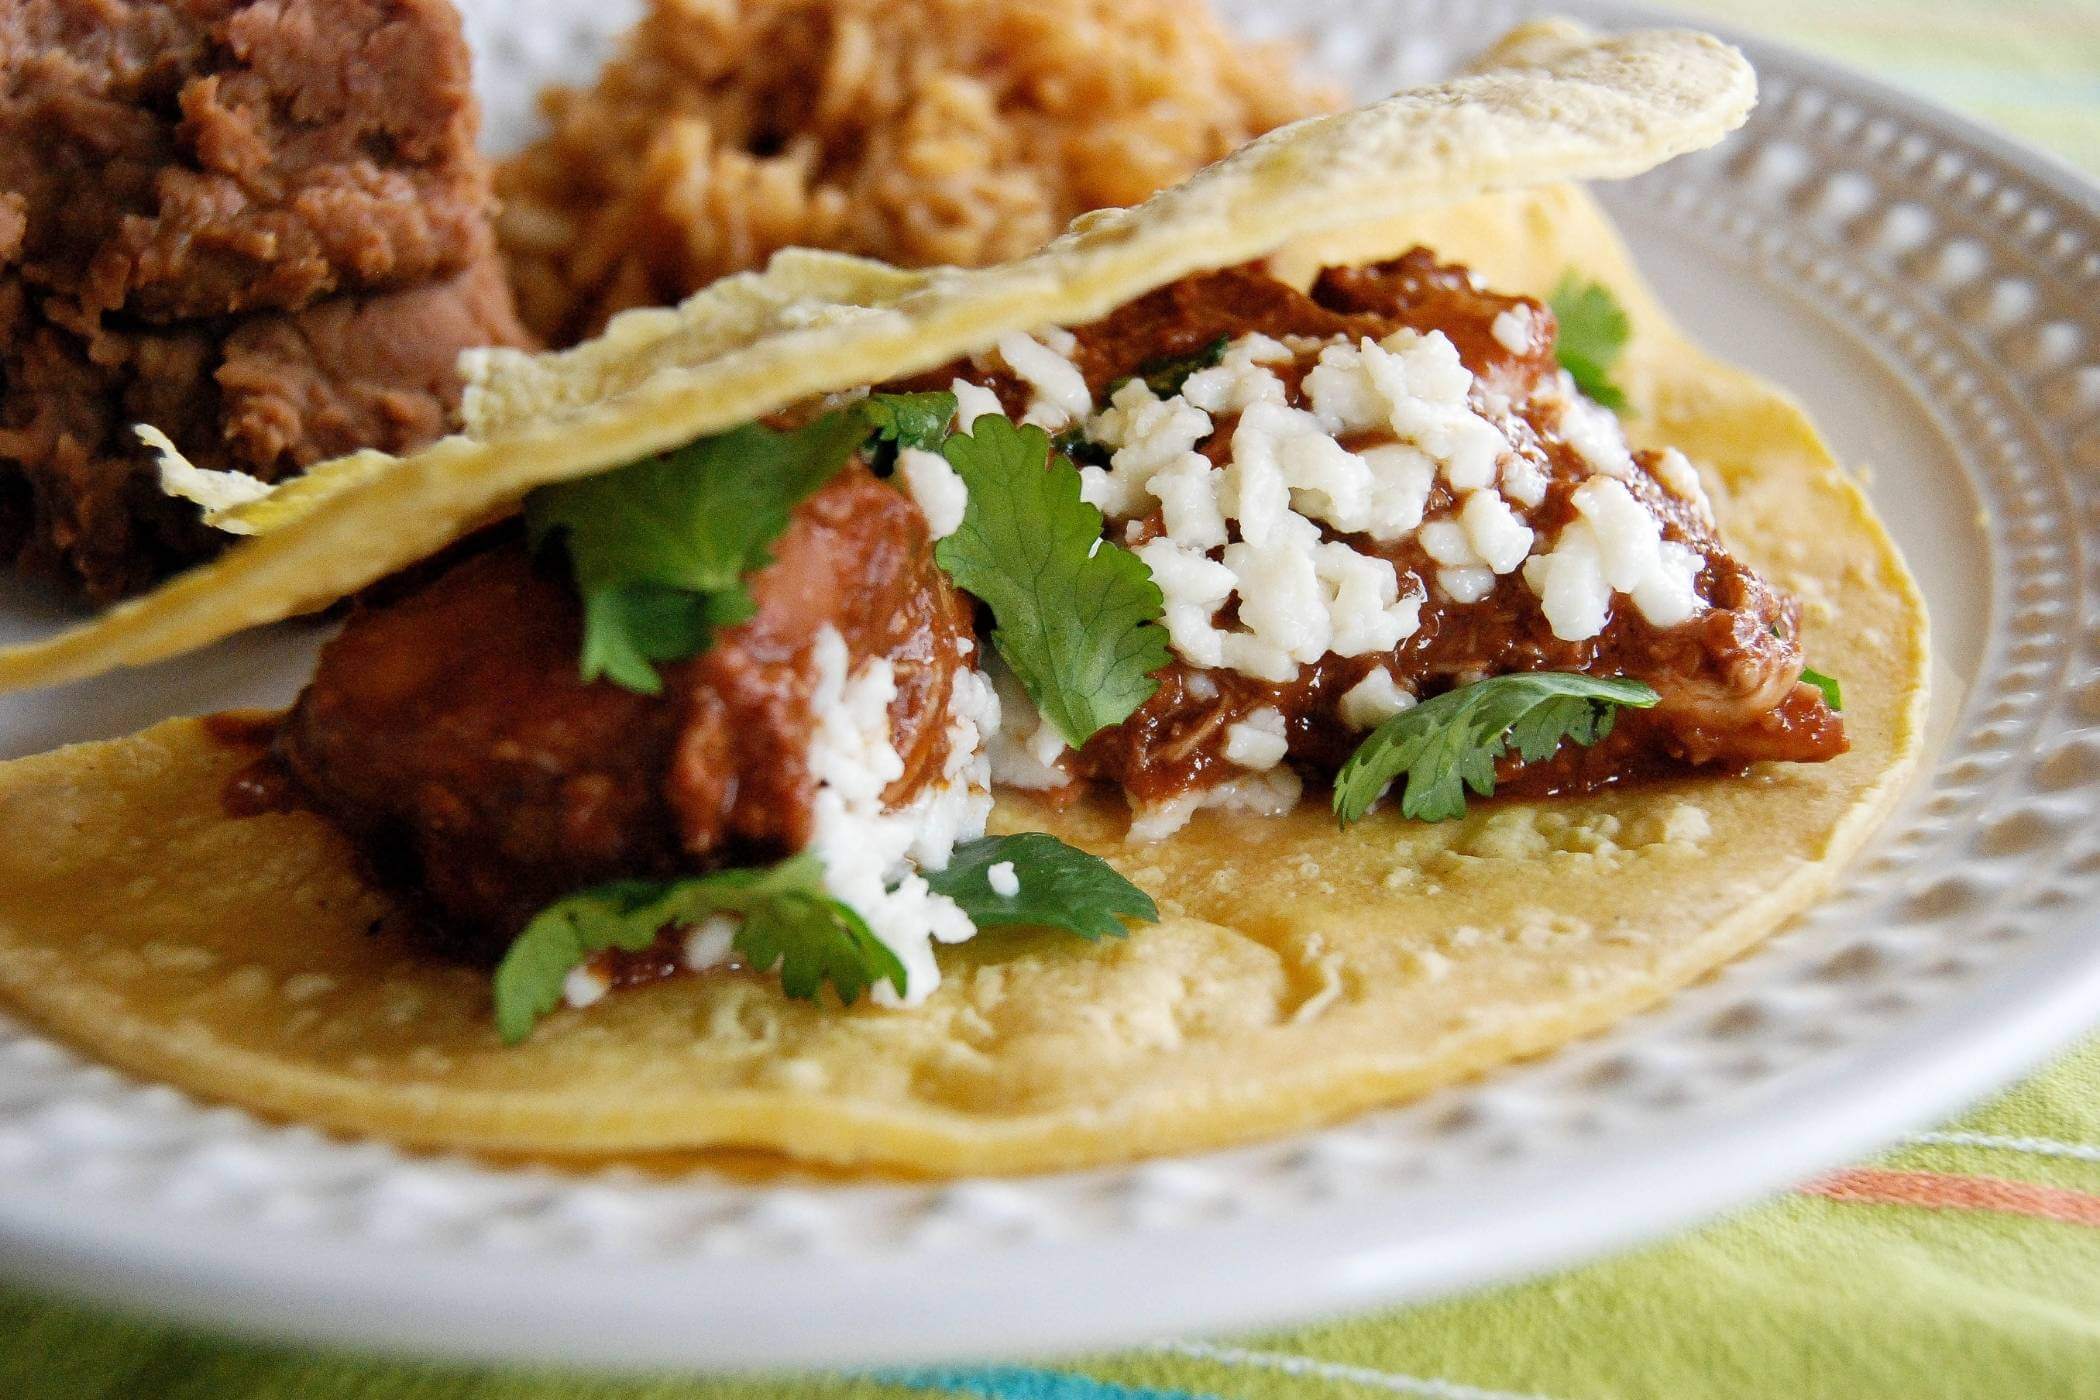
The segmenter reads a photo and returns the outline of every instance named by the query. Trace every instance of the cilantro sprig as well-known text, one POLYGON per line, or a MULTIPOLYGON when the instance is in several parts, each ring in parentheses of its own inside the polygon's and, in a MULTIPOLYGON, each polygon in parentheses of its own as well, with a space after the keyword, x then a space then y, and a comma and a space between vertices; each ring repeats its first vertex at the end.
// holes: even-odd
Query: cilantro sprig
POLYGON ((1559 672, 1534 672, 1494 677, 1448 691, 1389 719, 1365 739, 1335 778, 1333 806, 1343 825, 1359 821, 1391 784, 1402 782, 1401 813, 1409 819, 1434 822, 1458 818, 1465 813, 1467 789, 1482 797, 1494 794, 1496 761, 1513 747, 1527 763, 1545 760, 1567 741, 1590 746, 1610 734, 1619 707, 1648 708, 1658 703, 1658 692, 1638 681, 1559 672))
POLYGON ((1804 668, 1799 679, 1818 689, 1829 708, 1834 712, 1842 712, 1844 708, 1840 683, 1837 679, 1811 668, 1804 668))
POLYGON ((671 881, 620 880, 581 890, 546 907, 519 933, 495 972, 494 989, 497 1027, 506 1043, 516 1044, 528 1037, 537 1021, 560 1002, 566 976, 596 953, 613 948, 637 953, 651 946, 666 928, 695 924, 715 913, 742 919, 733 946, 746 964, 761 971, 779 967, 783 988, 791 996, 813 999, 827 982, 849 1006, 873 984, 886 981, 902 994, 908 974, 896 955, 873 934, 860 914, 825 892, 821 861, 805 852, 769 868, 729 870, 671 881))
POLYGON ((956 583, 990 607, 996 626, 991 640, 1041 711, 1075 749, 1097 731, 1124 720, 1157 690, 1154 674, 1170 660, 1161 591, 1141 559, 1102 537, 1102 514, 1081 498, 1078 470, 1052 450, 1043 430, 987 413, 947 440, 941 451, 968 488, 968 503, 961 526, 937 545, 936 560, 956 583))
POLYGON ((1018 925, 1058 928, 1092 941, 1126 935, 1125 919, 1151 924, 1159 919, 1155 902, 1102 859, 1041 832, 983 838, 957 846, 945 870, 924 873, 930 887, 954 900, 980 929, 1018 925), (1017 884, 1014 894, 1002 895, 992 888, 989 871, 1001 864, 1011 864, 1017 884))
POLYGON ((1548 300, 1559 324, 1556 355, 1583 393, 1603 407, 1625 413, 1630 405, 1624 393, 1610 377, 1631 336, 1631 321, 1609 289, 1570 272, 1564 275, 1548 300))
MULTIPOLYGON (((907 971, 894 952, 872 932, 862 915, 826 892, 820 858, 806 851, 768 868, 728 870, 675 880, 618 880, 578 891, 544 908, 515 939, 494 975, 497 1030, 508 1044, 520 1043, 560 1001, 568 974, 604 950, 643 951, 669 929, 694 925, 712 915, 728 915, 741 921, 731 947, 747 966, 760 971, 779 970, 782 990, 793 998, 815 1000, 827 983, 846 1006, 883 981, 901 995, 907 990, 907 971)), ((1063 929, 1092 941, 1125 934, 1124 920, 1157 922, 1155 902, 1101 859, 1040 832, 978 839, 957 847, 946 869, 924 875, 933 890, 951 897, 981 930, 1024 925, 1063 929), (1001 895, 992 888, 990 870, 1010 862, 1017 882, 1014 895, 1001 895)))
POLYGON ((945 390, 912 393, 872 394, 858 406, 873 433, 882 441, 900 446, 932 451, 937 450, 946 437, 957 408, 957 396, 945 390))
POLYGON ((704 652, 716 631, 748 619, 755 609, 743 579, 765 564, 797 505, 827 482, 870 437, 905 446, 937 445, 956 406, 950 393, 875 395, 789 432, 750 424, 603 474, 540 489, 526 498, 526 523, 535 549, 558 535, 566 549, 585 608, 581 674, 586 681, 603 679, 644 694, 661 693, 660 665, 704 652))

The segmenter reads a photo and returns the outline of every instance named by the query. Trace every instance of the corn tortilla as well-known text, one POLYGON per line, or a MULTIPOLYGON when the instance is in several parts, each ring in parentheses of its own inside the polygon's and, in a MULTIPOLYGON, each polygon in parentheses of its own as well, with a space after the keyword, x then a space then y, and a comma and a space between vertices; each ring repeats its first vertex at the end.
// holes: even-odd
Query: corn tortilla
MULTIPOLYGON (((1464 820, 1426 827, 1382 811, 1344 833, 1316 801, 1279 820, 1207 812, 1167 843, 1125 845, 1123 812, 1105 803, 1058 812, 1007 799, 994 828, 1047 830, 1107 856, 1162 903, 1163 922, 1101 946, 1051 934, 993 935, 941 951, 943 985, 923 1007, 903 1013, 797 1004, 761 978, 695 976, 627 990, 584 1011, 559 1010, 518 1048, 497 1040, 485 972, 436 963, 382 932, 388 901, 361 885, 343 839, 305 813, 228 819, 217 794, 245 757, 190 721, 0 766, 0 828, 38 836, 0 844, 0 993, 45 1026, 124 1068, 267 1113, 416 1144, 568 1158, 749 1146, 809 1161, 948 1175, 1022 1172, 1197 1150, 1306 1127, 1401 1099, 1604 1027, 1741 953, 1818 896, 1893 801, 1918 752, 1925 700, 1926 626, 1922 602, 1891 541, 1791 399, 1687 345, 1640 282, 1600 210, 1580 190, 1550 187, 1413 216, 1355 239, 1358 257, 1424 241, 1504 289, 1542 295, 1570 267, 1611 287, 1637 327, 1619 376, 1634 404, 1636 437, 1680 446, 1701 466, 1732 549, 1804 601, 1807 653, 1844 683, 1853 750, 1840 759, 1563 800, 1478 803, 1464 820)), ((1293 249, 1285 260, 1309 267, 1330 247, 1293 249)))
POLYGON ((228 517, 258 537, 85 625, 29 645, 0 650, 0 691, 48 685, 169 657, 248 628, 313 610, 435 552, 476 524, 512 510, 529 488, 627 463, 825 393, 929 369, 991 344, 1004 330, 1085 322, 1183 274, 1258 258, 1295 239, 1547 180, 1625 177, 1717 140, 1741 123, 1755 99, 1755 78, 1741 54, 1707 36, 1675 30, 1600 36, 1559 21, 1517 29, 1474 72, 1357 110, 1283 126, 1137 207, 1090 213, 1037 254, 990 269, 905 272, 841 255, 787 254, 765 272, 726 279, 677 308, 618 317, 602 339, 552 357, 484 352, 469 358, 468 432, 399 461, 374 452, 327 465, 228 517))

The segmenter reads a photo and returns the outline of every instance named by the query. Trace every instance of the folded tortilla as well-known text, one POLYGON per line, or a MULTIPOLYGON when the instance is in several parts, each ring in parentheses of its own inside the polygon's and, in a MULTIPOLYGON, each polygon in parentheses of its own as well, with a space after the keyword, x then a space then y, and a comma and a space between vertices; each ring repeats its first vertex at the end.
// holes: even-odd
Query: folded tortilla
POLYGON ((588 1159, 730 1146, 943 1176, 1067 1167, 1211 1147, 1309 1126, 1398 1100, 1610 1025, 1745 950, 1821 894, 1895 798, 1920 746, 1927 660, 1924 606, 1892 543, 1790 398, 1686 344, 1639 281, 1601 211, 1578 189, 1491 196, 1286 253, 1286 265, 1384 254, 1421 241, 1503 290, 1543 295, 1571 268, 1608 286, 1632 315, 1636 335, 1620 368, 1637 440, 1679 446, 1701 466, 1731 549, 1803 601, 1808 654, 1844 682, 1852 752, 1826 765, 1782 765, 1564 800, 1479 802, 1464 820, 1424 826, 1382 811, 1344 833, 1317 803, 1276 820, 1207 811, 1167 843, 1125 845, 1121 808, 1099 803, 1060 812, 1009 799, 994 828, 1046 830, 1107 856, 1161 903, 1163 922, 1099 946, 1054 934, 992 934, 942 951, 943 985, 909 1013, 800 1004, 758 977, 690 976, 623 991, 583 1011, 559 1010, 523 1046, 504 1047, 493 1028, 486 972, 432 961, 391 930, 392 904, 360 881, 346 841, 309 813, 228 818, 219 789, 252 755, 193 721, 0 766, 0 829, 35 837, 0 843, 0 992, 46 1027, 124 1068, 274 1115, 417 1144, 588 1159))
POLYGON ((167 658, 245 629, 317 609, 435 552, 479 523, 512 511, 531 487, 602 472, 824 394, 928 370, 991 344, 1006 330, 1083 323, 1185 274, 1263 257, 1289 242, 1501 190, 1564 180, 1629 176, 1716 141, 1740 124, 1755 100, 1755 76, 1738 52, 1700 33, 1649 30, 1603 37, 1559 21, 1514 30, 1471 74, 1356 110, 1284 126, 1137 207, 1090 213, 1037 254, 989 269, 906 272, 862 259, 802 251, 782 253, 765 272, 724 279, 678 308, 622 315, 599 340, 557 356, 487 351, 468 357, 467 432, 400 460, 373 451, 325 465, 217 519, 256 538, 83 626, 30 645, 0 650, 0 691, 52 684, 167 658))

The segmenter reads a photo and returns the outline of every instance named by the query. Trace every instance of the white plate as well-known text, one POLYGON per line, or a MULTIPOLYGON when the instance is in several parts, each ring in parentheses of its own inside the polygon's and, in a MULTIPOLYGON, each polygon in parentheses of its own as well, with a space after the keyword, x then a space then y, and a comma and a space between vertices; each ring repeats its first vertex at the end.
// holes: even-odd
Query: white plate
MULTIPOLYGON (((1753 42, 1766 98, 1748 129, 1721 149, 1607 193, 1647 269, 1696 336, 1798 391, 1851 462, 1872 466, 1874 495, 1927 586, 1941 658, 1930 775, 1828 903, 1766 947, 1660 1010, 1547 1060, 1318 1134, 1200 1158, 1022 1181, 856 1188, 502 1171, 274 1126, 100 1069, 20 1028, 0 1024, 0 1263, 9 1273, 197 1319, 318 1339, 477 1357, 728 1366, 889 1362, 1061 1350, 1270 1323, 1433 1294, 1548 1267, 1666 1230, 1780 1186, 1960 1105, 2069 1039, 2100 1009, 2100 653, 2092 628, 2100 522, 2100 200, 2073 174, 1863 79, 1753 42)), ((286 628, 140 675, 0 705, 0 744, 15 753, 128 728, 170 712, 290 696, 313 637, 286 628)), ((1531 8, 1513 3, 1249 2, 1232 6, 1252 29, 1311 34, 1318 61, 1369 96, 1442 69, 1531 8)), ((628 5, 480 0, 470 3, 498 136, 514 137, 540 80, 586 72, 628 5)), ((1650 16, 1569 0, 1561 6, 1611 24, 1650 16)), ((8 625, 25 632, 49 618, 15 598, 8 625)))

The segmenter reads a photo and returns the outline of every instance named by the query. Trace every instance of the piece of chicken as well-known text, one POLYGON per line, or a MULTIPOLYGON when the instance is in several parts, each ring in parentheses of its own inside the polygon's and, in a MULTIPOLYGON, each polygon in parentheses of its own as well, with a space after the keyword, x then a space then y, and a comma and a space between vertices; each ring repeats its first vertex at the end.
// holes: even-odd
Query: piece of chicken
POLYGON ((898 682, 889 725, 905 770, 884 796, 899 806, 942 773, 955 676, 970 665, 968 608, 934 564, 924 517, 906 496, 853 463, 797 509, 769 564, 748 580, 757 616, 721 634, 701 657, 663 668, 664 693, 654 697, 579 678, 581 607, 561 561, 535 563, 515 538, 472 556, 391 601, 361 607, 324 652, 315 678, 282 727, 278 749, 312 803, 354 834, 386 883, 425 896, 435 929, 468 955, 492 958, 540 907, 589 883, 775 860, 807 842, 815 783, 808 769, 815 640, 824 627, 837 628, 854 667, 872 656, 890 659, 898 682))

